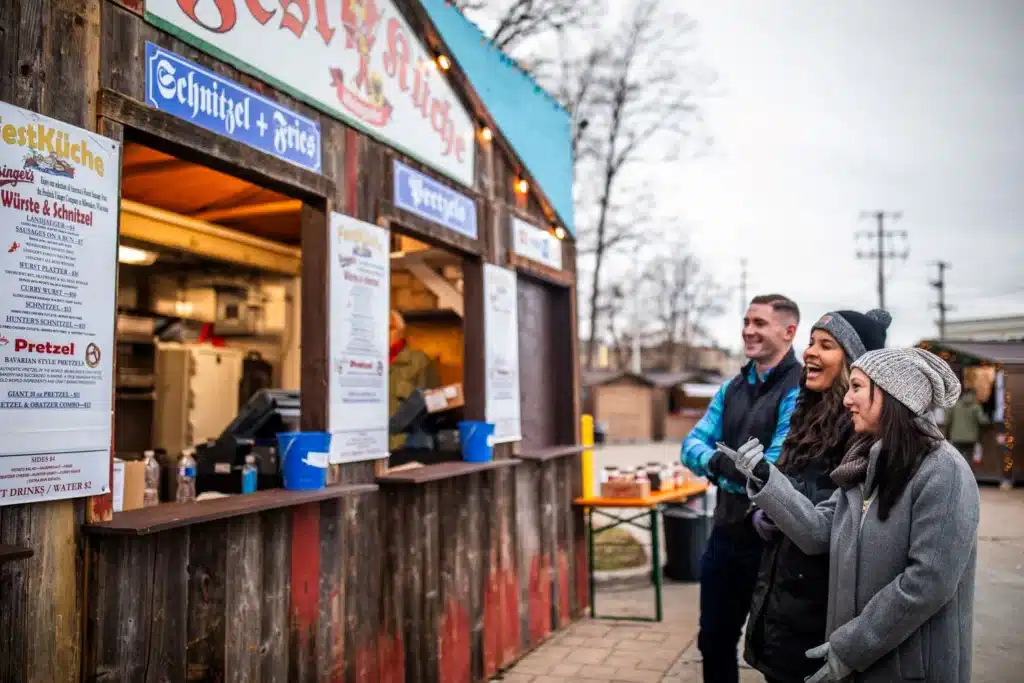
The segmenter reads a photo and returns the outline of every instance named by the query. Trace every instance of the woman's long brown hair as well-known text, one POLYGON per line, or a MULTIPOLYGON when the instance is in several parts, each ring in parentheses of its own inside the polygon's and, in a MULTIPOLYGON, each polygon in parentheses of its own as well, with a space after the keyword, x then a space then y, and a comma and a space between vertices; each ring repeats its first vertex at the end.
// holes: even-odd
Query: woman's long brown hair
POLYGON ((883 400, 880 415, 878 433, 870 436, 866 443, 876 440, 881 442, 872 489, 877 492, 879 508, 878 515, 882 522, 888 518, 892 508, 900 497, 924 460, 942 439, 940 435, 922 427, 918 419, 910 409, 872 382, 870 386, 872 400, 883 400))
MULTIPOLYGON (((850 432, 850 416, 842 402, 849 386, 850 370, 849 364, 845 357, 839 372, 830 388, 824 392, 817 392, 806 388, 806 368, 803 373, 800 384, 801 390, 790 423, 790 430, 784 442, 777 466, 785 473, 801 472, 814 458, 840 445, 850 432)), ((838 465, 843 453, 839 452, 837 461, 830 464, 829 470, 838 465)))

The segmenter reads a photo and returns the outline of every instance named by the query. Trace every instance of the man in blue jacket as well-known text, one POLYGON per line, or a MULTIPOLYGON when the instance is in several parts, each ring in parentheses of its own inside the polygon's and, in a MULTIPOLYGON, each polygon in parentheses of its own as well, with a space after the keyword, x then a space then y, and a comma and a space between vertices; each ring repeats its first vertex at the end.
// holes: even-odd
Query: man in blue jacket
POLYGON ((791 347, 799 322, 799 309, 793 301, 781 295, 772 294, 754 297, 743 320, 743 338, 747 363, 738 376, 722 387, 713 398, 706 413, 682 443, 681 460, 695 474, 706 477, 718 487, 713 529, 700 565, 700 627, 698 645, 703 661, 704 683, 737 683, 739 679, 737 648, 743 625, 749 610, 764 544, 750 525, 747 515, 750 504, 745 492, 745 478, 737 472, 730 459, 716 450, 719 441, 735 451, 752 436, 769 445, 764 456, 773 462, 777 459, 789 429, 790 418, 796 403, 802 369, 791 347))

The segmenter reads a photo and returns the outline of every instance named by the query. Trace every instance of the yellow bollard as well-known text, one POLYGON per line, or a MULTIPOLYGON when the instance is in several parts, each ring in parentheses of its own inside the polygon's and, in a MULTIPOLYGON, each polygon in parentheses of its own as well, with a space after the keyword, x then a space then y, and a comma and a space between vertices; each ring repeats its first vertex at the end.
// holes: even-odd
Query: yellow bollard
POLYGON ((594 429, 594 420, 592 415, 584 414, 581 418, 581 443, 587 448, 582 453, 582 489, 584 497, 590 498, 595 496, 595 483, 593 461, 594 429))

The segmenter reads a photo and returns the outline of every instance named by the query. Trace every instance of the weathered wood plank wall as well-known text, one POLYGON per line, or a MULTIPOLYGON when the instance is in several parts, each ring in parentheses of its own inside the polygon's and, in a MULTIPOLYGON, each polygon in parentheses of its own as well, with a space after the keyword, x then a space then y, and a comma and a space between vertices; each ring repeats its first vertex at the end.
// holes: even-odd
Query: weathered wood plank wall
MULTIPOLYGON (((0 682, 25 683, 77 680, 80 664, 80 629, 83 599, 80 588, 83 571, 83 543, 79 528, 85 516, 86 501, 80 500, 0 507, 0 543, 27 546, 34 550, 33 557, 0 565, 0 682)), ((100 0, 21 0, 0 3, 0 100, 85 128, 95 130, 94 102, 98 70, 100 0)))
MULTIPOLYGON (((452 682, 485 680, 580 612, 587 603, 580 521, 568 504, 579 488, 578 457, 517 466, 421 486, 398 488, 132 538, 81 536, 85 500, 0 508, 0 542, 30 545, 34 558, 0 566, 0 683, 47 681, 235 681, 452 682)), ((390 206, 393 152, 380 143, 143 23, 140 3, 96 0, 26 0, 0 3, 0 99, 95 131, 97 94, 103 88, 140 103, 144 101, 143 47, 148 39, 322 123, 326 184, 298 184, 298 172, 273 163, 239 163, 254 158, 235 143, 198 131, 192 140, 169 141, 168 149, 305 199, 303 241, 315 247, 329 211, 337 210, 374 223, 384 217, 395 227, 466 255, 469 291, 482 290, 482 261, 507 264, 513 211, 543 227, 546 222, 535 195, 520 196, 511 189, 519 168, 498 146, 478 144, 478 194, 481 240, 469 241, 390 206)), ((550 369, 534 372, 543 357, 576 365, 561 347, 542 349, 523 366, 537 389, 571 388, 549 404, 555 416, 524 424, 526 438, 539 446, 574 442, 578 407, 575 379, 550 369)), ((323 263, 304 263, 305 303, 315 303, 303 323, 304 367, 323 363, 323 341, 315 321, 326 319, 325 300, 309 295, 323 280, 323 263)), ((575 292, 530 281, 547 336, 572 325, 575 292)), ((308 370, 303 379, 304 425, 315 429, 327 418, 323 380, 308 370)), ((374 464, 355 464, 335 472, 338 483, 372 482, 374 464)), ((483 349, 483 322, 476 316, 466 326, 467 348, 483 349)), ((153 143, 160 133, 151 126, 125 129, 130 137, 153 143)), ((120 138, 121 124, 104 118, 102 132, 120 138)), ((142 104, 120 110, 121 120, 146 112, 142 104)), ((483 385, 466 379, 479 409, 483 385)), ((499 445, 496 458, 513 457, 515 446, 499 445)), ((567 244, 567 269, 574 270, 574 256, 567 244)))

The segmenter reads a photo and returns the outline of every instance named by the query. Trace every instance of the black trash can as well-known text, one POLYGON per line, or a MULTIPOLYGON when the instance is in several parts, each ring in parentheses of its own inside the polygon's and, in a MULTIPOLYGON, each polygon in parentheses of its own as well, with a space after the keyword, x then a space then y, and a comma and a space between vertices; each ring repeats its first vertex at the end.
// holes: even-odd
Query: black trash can
POLYGON ((683 582, 693 582, 699 580, 699 565, 712 529, 713 521, 712 517, 704 511, 691 509, 680 503, 666 504, 662 515, 664 524, 666 564, 663 569, 663 576, 669 580, 683 582))

